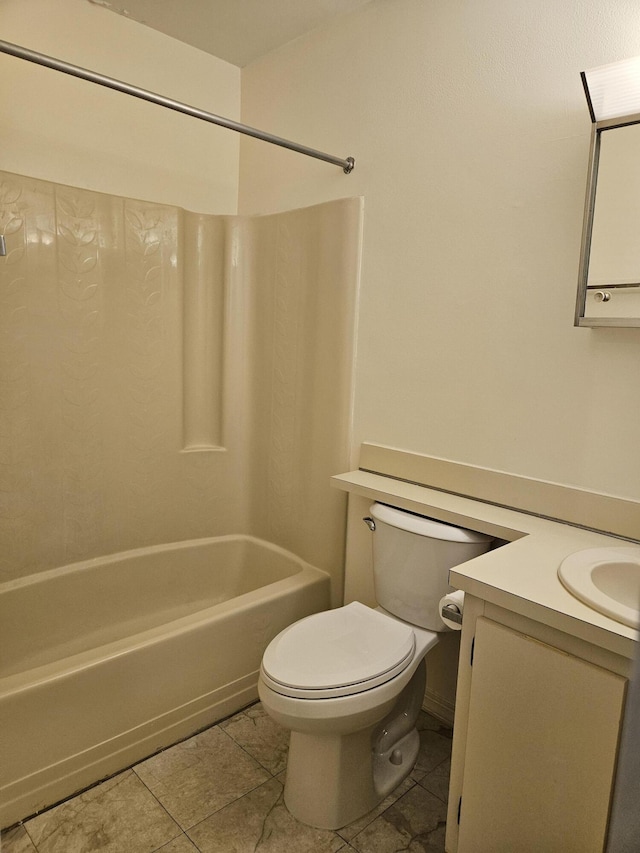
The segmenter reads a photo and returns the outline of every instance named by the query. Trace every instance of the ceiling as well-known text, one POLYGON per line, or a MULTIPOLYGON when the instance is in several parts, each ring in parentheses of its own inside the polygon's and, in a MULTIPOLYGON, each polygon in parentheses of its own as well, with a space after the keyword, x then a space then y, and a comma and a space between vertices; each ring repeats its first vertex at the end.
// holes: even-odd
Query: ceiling
POLYGON ((88 0, 96 5, 127 17, 238 66, 243 67, 259 57, 345 13, 365 4, 371 0, 88 0))

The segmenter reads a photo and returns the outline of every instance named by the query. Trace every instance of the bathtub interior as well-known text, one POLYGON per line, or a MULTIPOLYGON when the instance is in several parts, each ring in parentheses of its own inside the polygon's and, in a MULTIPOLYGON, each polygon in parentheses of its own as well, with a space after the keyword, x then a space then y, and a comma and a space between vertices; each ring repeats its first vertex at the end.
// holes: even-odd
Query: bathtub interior
POLYGON ((208 609, 299 573, 307 565, 293 555, 271 544, 242 534, 138 549, 66 566, 0 586, 0 647, 3 651, 0 666, 0 678, 54 662, 208 609))

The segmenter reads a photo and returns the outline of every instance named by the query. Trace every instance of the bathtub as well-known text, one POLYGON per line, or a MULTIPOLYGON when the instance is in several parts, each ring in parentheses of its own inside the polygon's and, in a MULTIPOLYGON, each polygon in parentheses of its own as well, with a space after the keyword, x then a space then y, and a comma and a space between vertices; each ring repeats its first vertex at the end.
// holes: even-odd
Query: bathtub
POLYGON ((252 537, 235 535, 143 548, 61 567, 0 585, 0 826, 6 827, 244 707, 256 698, 258 670, 265 646, 282 629, 301 617, 329 608, 329 576, 281 548, 252 537))

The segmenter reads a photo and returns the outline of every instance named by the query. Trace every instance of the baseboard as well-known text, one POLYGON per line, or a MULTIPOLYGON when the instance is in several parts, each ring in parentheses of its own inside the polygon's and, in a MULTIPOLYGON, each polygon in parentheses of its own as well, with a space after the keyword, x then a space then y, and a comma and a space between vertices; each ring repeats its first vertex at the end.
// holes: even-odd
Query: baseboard
POLYGON ((422 709, 451 728, 453 727, 455 707, 454 703, 439 695, 427 688, 423 700, 422 709))

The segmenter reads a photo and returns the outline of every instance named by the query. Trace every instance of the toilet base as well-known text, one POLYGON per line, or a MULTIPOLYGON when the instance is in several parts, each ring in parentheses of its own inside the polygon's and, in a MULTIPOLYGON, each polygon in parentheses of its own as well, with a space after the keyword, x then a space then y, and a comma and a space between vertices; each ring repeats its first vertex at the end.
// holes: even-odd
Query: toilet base
POLYGON ((329 735, 312 735, 296 732, 291 732, 284 796, 285 803, 292 815, 303 823, 323 829, 337 829, 350 823, 374 808, 380 799, 373 785, 373 775, 371 765, 371 727, 344 737, 329 735), (313 756, 313 767, 308 760, 309 756, 313 756))
POLYGON ((371 811, 408 776, 415 764, 420 744, 416 723, 424 694, 425 678, 425 665, 423 659, 408 683, 398 697, 391 711, 381 720, 358 731, 347 734, 291 732, 284 796, 285 803, 292 815, 303 823, 319 828, 335 830, 349 824, 371 811))

